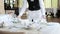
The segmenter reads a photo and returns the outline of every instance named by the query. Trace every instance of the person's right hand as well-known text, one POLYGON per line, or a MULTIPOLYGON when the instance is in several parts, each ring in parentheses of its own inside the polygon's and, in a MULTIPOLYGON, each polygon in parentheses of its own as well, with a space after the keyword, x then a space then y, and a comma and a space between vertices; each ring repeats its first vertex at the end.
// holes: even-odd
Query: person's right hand
POLYGON ((21 18, 21 16, 17 16, 17 18, 21 18))

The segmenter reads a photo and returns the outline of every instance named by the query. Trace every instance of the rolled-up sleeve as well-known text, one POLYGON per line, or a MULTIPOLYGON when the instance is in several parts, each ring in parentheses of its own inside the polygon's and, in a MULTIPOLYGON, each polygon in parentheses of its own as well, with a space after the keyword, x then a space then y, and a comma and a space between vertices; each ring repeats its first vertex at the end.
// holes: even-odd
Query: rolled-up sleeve
POLYGON ((40 4, 41 10, 42 15, 45 15, 46 10, 45 9, 43 0, 39 0, 40 4))
POLYGON ((19 9, 19 16, 22 16, 23 14, 27 8, 27 0, 23 0, 23 5, 21 9, 19 9))

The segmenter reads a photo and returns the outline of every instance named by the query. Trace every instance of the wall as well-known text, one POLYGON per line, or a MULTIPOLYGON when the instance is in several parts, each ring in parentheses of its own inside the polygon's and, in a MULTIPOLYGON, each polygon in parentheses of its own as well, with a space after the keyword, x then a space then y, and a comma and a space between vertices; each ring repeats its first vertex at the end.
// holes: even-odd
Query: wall
POLYGON ((4 1, 2 0, 0 0, 0 14, 5 14, 4 7, 4 1))
POLYGON ((58 7, 60 11, 60 0, 58 0, 58 7))
POLYGON ((52 0, 52 8, 58 8, 58 0, 52 0))
POLYGON ((44 0, 45 6, 47 8, 57 8, 58 6, 58 0, 44 0))
POLYGON ((23 0, 19 0, 19 7, 21 8, 23 4, 23 0))
POLYGON ((51 0, 44 0, 45 6, 45 8, 51 8, 51 0))

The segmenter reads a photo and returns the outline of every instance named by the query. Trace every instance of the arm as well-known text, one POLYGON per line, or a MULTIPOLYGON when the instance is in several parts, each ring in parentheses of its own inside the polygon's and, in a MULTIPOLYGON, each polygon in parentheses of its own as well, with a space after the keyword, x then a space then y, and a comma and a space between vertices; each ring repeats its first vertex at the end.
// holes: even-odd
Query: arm
POLYGON ((23 5, 21 9, 19 9, 19 16, 22 16, 23 14, 27 8, 27 0, 23 0, 23 5))
POLYGON ((39 0, 40 4, 41 10, 42 15, 46 17, 45 12, 47 11, 45 9, 43 0, 39 0))

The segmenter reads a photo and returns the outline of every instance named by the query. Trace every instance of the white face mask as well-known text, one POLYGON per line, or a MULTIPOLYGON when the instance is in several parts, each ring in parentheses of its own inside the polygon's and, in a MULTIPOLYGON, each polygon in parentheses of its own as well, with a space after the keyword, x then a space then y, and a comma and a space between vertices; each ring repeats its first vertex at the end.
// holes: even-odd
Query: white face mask
POLYGON ((30 0, 33 1, 35 0, 30 0))

